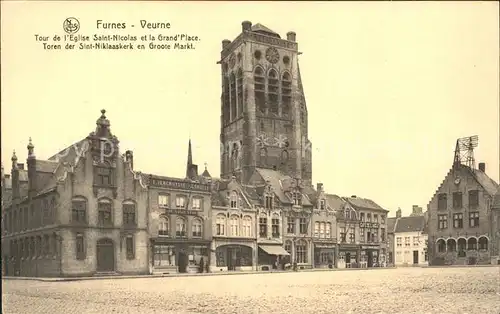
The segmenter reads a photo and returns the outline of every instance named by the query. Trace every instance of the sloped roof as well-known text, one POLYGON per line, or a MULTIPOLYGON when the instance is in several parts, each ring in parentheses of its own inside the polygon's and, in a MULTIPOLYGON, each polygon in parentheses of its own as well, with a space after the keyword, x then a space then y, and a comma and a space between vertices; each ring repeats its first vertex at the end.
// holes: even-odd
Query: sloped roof
POLYGON ((485 173, 479 170, 475 169, 474 171, 473 169, 473 175, 474 173, 476 179, 481 186, 492 196, 496 195, 497 190, 500 186, 494 181, 485 173))
POLYGON ((394 233, 398 218, 396 217, 392 217, 387 219, 387 232, 390 233, 394 233))
POLYGON ((385 210, 380 206, 377 204, 372 200, 366 198, 356 197, 346 197, 345 199, 354 207, 357 209, 385 210))
POLYGON ((59 164, 58 162, 47 160, 38 160, 37 158, 36 163, 36 171, 39 172, 50 173, 54 173, 57 168, 59 164))
POLYGON ((406 232, 411 232, 424 231, 425 225, 425 217, 423 216, 411 216, 409 217, 400 217, 397 221, 395 228, 395 233, 406 232))
POLYGON ((265 33, 263 34, 269 35, 273 37, 281 38, 280 35, 267 27, 259 23, 257 23, 251 27, 251 30, 254 32, 265 33))
POLYGON ((336 195, 332 194, 325 194, 327 203, 327 206, 336 211, 340 211, 342 209, 345 202, 342 198, 336 195))
MULTIPOLYGON (((291 184, 292 179, 288 176, 281 173, 279 171, 261 168, 256 168, 257 172, 265 183, 268 180, 274 191, 281 203, 290 204, 292 200, 287 196, 286 192, 289 188, 291 184)), ((302 201, 302 205, 311 206, 313 205, 308 197, 306 187, 304 187, 303 196, 302 201)))
POLYGON ((500 186, 498 187, 493 200, 493 208, 500 209, 500 186))

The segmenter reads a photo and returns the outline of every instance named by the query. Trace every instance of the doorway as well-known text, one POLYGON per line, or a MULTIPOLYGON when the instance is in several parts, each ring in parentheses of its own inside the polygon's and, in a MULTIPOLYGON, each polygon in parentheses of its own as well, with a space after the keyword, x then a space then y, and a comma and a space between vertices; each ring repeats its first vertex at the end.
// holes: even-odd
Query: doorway
POLYGON ((181 250, 178 255, 178 264, 177 262, 178 268, 178 272, 181 273, 185 273, 187 272, 188 260, 188 256, 184 250, 181 250))
POLYGON ((392 264, 394 263, 393 258, 393 253, 391 252, 389 252, 389 263, 392 264))
POLYGON ((102 239, 97 242, 96 258, 97 256, 97 272, 111 272, 115 270, 114 249, 114 242, 110 239, 102 239))
POLYGON ((235 269, 235 258, 234 260, 235 249, 233 248, 227 248, 227 263, 228 271, 236 270, 235 269))
POLYGON ((350 267, 351 259, 351 255, 350 253, 346 253, 345 255, 345 259, 346 267, 350 267))
POLYGON ((418 250, 414 250, 416 251, 413 251, 413 264, 418 264, 419 262, 419 254, 418 250))
POLYGON ((367 250, 367 266, 368 268, 373 267, 373 251, 369 250, 367 250))

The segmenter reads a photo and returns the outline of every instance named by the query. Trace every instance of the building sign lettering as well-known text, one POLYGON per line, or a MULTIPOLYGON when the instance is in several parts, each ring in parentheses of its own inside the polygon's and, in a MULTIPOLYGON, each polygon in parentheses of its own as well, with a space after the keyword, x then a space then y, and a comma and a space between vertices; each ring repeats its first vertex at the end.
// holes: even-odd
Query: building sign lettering
POLYGON ((199 213, 199 211, 193 210, 175 209, 169 209, 164 212, 168 214, 182 215, 186 215, 197 216, 199 213))
POLYGON ((150 184, 152 186, 156 187, 160 187, 176 189, 195 190, 208 192, 210 190, 210 186, 205 184, 196 183, 177 180, 158 179, 152 178, 150 184))

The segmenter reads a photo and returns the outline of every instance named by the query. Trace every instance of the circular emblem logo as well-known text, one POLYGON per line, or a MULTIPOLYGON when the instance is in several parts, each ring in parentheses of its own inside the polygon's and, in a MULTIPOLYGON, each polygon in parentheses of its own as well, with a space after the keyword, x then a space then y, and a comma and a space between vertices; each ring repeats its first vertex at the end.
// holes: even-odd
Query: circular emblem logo
POLYGON ((65 19, 63 26, 64 31, 69 34, 73 34, 79 31, 80 27, 80 23, 76 18, 72 17, 65 19))

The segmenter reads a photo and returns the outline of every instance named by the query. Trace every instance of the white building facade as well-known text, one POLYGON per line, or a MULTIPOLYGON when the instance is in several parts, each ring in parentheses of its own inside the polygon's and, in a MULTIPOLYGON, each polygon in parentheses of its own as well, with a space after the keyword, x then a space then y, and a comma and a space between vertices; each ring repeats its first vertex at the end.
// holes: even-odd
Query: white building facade
POLYGON ((412 217, 401 217, 397 219, 395 228, 393 245, 394 261, 395 266, 424 266, 428 265, 428 256, 427 243, 428 237, 425 231, 425 218, 422 216, 414 216, 412 217))

